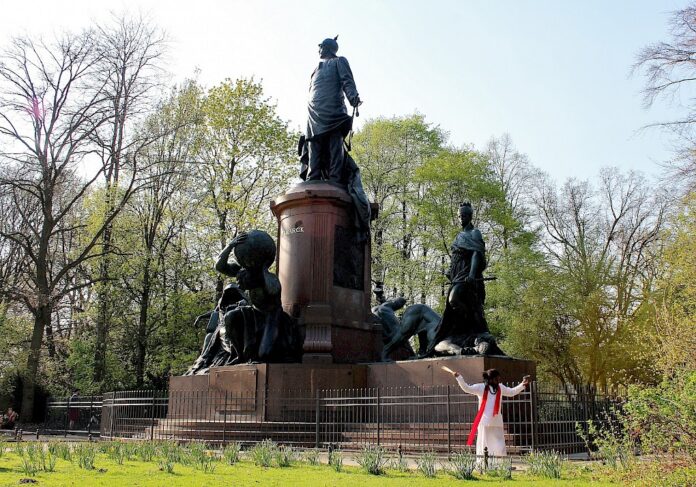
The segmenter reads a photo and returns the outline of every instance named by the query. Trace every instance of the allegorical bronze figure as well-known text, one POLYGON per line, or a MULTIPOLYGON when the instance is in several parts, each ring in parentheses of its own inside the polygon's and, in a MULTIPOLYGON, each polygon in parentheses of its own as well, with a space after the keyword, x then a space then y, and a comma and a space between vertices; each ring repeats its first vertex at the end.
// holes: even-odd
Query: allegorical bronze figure
POLYGON ((236 279, 237 284, 226 287, 216 309, 209 314, 209 323, 202 353, 186 375, 206 374, 210 366, 255 362, 296 362, 301 361, 303 338, 294 320, 283 311, 281 304, 281 286, 277 276, 268 270, 275 259, 277 245, 265 231, 253 230, 236 236, 223 250, 218 257, 215 268, 218 272, 236 279))
POLYGON ((428 345, 426 356, 434 353, 447 354, 475 354, 504 355, 489 330, 484 313, 485 289, 483 272, 487 266, 484 241, 481 232, 472 225, 473 209, 469 203, 464 203, 460 206, 459 213, 462 230, 456 237, 451 248, 452 253, 450 270, 448 274, 451 284, 448 292, 446 306, 434 337, 428 345))

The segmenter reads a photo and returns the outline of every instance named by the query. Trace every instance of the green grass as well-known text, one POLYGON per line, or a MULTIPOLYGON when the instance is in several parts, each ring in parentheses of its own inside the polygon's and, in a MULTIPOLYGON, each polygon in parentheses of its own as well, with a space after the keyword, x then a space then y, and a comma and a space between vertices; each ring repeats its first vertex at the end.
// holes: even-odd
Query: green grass
MULTIPOLYGON (((357 467, 345 466, 341 472, 337 472, 327 465, 311 466, 297 463, 285 468, 266 468, 255 466, 248 458, 230 466, 223 460, 218 461, 214 473, 207 473, 193 466, 176 463, 172 474, 160 471, 157 458, 153 458, 152 462, 143 462, 138 458, 126 460, 120 465, 106 454, 100 452, 96 457, 93 470, 85 470, 79 467, 77 461, 58 460, 53 473, 39 472, 33 478, 38 481, 37 486, 164 486, 168 487, 183 486, 317 486, 327 487, 350 486, 370 487, 385 486, 445 486, 466 484, 483 486, 503 484, 513 487, 532 486, 581 486, 593 481, 593 485, 616 485, 600 479, 595 475, 574 470, 560 480, 537 479, 520 472, 514 472, 512 482, 478 475, 476 481, 462 481, 439 471, 435 478, 426 478, 418 472, 400 472, 388 469, 385 474, 378 477, 365 473, 357 467)), ((22 471, 21 461, 15 452, 7 451, 0 459, 0 486, 18 486, 20 479, 27 477, 22 471)))

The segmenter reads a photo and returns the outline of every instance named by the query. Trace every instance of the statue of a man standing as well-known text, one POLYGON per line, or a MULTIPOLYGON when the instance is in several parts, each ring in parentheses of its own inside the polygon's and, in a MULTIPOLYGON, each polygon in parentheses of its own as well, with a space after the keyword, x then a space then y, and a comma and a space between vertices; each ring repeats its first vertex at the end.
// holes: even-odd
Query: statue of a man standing
POLYGON ((344 166, 345 156, 343 144, 344 139, 351 130, 352 118, 348 113, 345 105, 344 94, 353 108, 359 106, 361 102, 348 61, 345 57, 337 57, 338 45, 336 38, 327 38, 319 46, 319 53, 321 60, 311 76, 309 93, 308 116, 306 139, 309 158, 307 180, 327 179, 332 182, 344 184, 344 166))

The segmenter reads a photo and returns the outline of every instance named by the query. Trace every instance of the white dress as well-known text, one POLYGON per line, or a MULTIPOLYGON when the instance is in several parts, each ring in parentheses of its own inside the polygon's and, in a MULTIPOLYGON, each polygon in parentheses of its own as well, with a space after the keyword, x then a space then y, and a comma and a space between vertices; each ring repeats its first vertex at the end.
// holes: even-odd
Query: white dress
MULTIPOLYGON (((486 405, 479 424, 478 429, 476 443, 476 454, 480 456, 484 455, 484 448, 487 447, 489 456, 506 456, 502 411, 502 406, 498 414, 493 416, 494 407, 497 394, 501 393, 506 397, 512 397, 517 395, 523 391, 525 387, 523 383, 521 383, 513 388, 500 384, 497 392, 493 393, 489 390, 486 405)), ((466 392, 478 396, 478 407, 480 408, 485 388, 485 384, 481 383, 470 385, 466 383, 460 374, 456 379, 461 388, 466 392)))

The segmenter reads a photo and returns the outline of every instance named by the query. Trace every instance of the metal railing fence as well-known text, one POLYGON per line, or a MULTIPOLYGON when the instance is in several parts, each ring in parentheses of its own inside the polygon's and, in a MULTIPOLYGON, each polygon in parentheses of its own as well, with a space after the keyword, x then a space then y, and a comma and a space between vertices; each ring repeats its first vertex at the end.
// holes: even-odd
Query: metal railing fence
MULTIPOLYGON (((463 393, 457 386, 338 389, 311 391, 252 391, 237 393, 209 391, 126 391, 105 393, 99 403, 96 397, 73 402, 53 401, 49 404, 49 417, 54 425, 65 425, 69 409, 79 407, 81 418, 89 416, 93 422, 79 422, 81 432, 99 429, 103 439, 201 441, 211 444, 226 444, 233 441, 250 444, 269 438, 277 442, 302 447, 336 447, 344 449, 358 449, 370 443, 411 452, 429 450, 444 452, 463 450, 477 411, 477 397, 463 393), (99 426, 90 426, 97 417, 99 426)), ((585 451, 585 445, 575 426, 593 419, 599 426, 612 420, 614 408, 621 405, 621 395, 587 389, 565 391, 532 383, 528 389, 515 397, 504 397, 501 404, 508 453, 520 453, 543 449, 572 453, 585 451)))
POLYGON ((46 415, 42 430, 47 433, 58 433, 80 435, 98 435, 100 430, 102 410, 102 396, 74 396, 49 400, 47 404, 47 408, 46 415))

